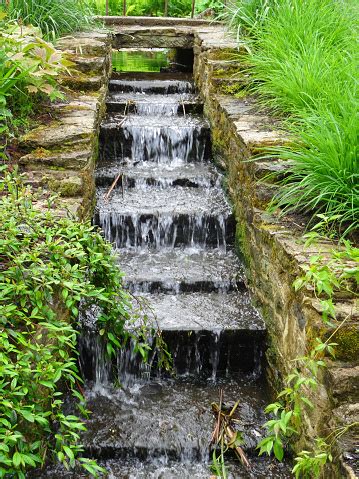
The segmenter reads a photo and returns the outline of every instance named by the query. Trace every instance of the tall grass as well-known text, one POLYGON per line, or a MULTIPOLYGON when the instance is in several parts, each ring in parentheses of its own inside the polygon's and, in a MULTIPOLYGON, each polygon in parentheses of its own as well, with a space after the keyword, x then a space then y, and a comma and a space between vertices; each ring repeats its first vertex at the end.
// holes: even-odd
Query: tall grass
POLYGON ((338 215, 338 221, 347 233, 359 227, 359 169, 358 146, 359 123, 358 74, 359 61, 358 34, 359 6, 350 0, 242 0, 228 8, 231 13, 230 26, 240 35, 247 35, 250 69, 254 79, 253 88, 261 103, 294 120, 292 131, 297 140, 296 145, 279 149, 275 152, 277 157, 291 160, 289 174, 276 199, 284 211, 304 211, 314 216, 323 212, 329 215, 338 215))
POLYGON ((19 20, 20 18, 24 24, 31 24, 40 28, 47 39, 53 39, 62 35, 82 29, 92 23, 91 12, 86 1, 82 0, 11 0, 7 8, 7 13, 9 18, 19 20))

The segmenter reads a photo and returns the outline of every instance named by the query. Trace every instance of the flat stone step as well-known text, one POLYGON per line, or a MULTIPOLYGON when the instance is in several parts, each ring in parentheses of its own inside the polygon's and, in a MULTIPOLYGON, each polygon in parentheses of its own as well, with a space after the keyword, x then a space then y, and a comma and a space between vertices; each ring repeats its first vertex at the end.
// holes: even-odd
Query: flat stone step
MULTIPOLYGON (((242 265, 235 254, 231 251, 187 249, 162 249, 156 253, 144 250, 140 252, 118 252, 118 263, 125 275, 124 281, 127 288, 136 293, 163 292, 173 293, 203 291, 209 292, 214 291, 225 292, 243 288, 245 277, 242 265)), ((211 330, 216 326, 213 322, 211 330)))
POLYGON ((244 449, 253 452, 262 433, 261 426, 264 419, 262 411, 265 403, 264 388, 255 381, 238 381, 228 379, 215 385, 207 382, 195 382, 188 380, 168 380, 150 381, 124 390, 120 390, 109 387, 97 394, 93 391, 87 391, 88 407, 93 413, 87 423, 88 431, 83 434, 82 442, 87 453, 93 457, 105 459, 126 459, 136 457, 141 460, 161 458, 179 461, 184 463, 207 462, 210 454, 210 440, 216 422, 211 410, 211 402, 218 402, 218 388, 223 387, 225 402, 233 404, 237 399, 241 402, 238 408, 238 427, 243 431, 245 442, 244 449))
POLYGON ((187 246, 196 247, 223 247, 234 242, 234 218, 229 205, 222 191, 216 188, 194 188, 176 187, 168 189, 139 190, 129 189, 122 194, 121 189, 113 190, 109 202, 104 198, 108 190, 103 188, 98 188, 97 195, 97 205, 93 221, 103 229, 106 239, 112 242, 117 248, 146 247, 150 245, 155 248, 167 246, 172 247, 187 246))
POLYGON ((100 128, 100 161, 120 160, 127 156, 142 161, 156 161, 160 163, 170 163, 174 160, 181 159, 187 162, 200 162, 210 158, 210 128, 208 122, 201 117, 193 115, 175 116, 170 118, 163 116, 151 116, 129 115, 125 117, 117 113, 112 113, 107 115, 100 128))
POLYGON ((265 325, 263 320, 257 309, 253 306, 250 295, 248 291, 240 291, 242 292, 220 293, 202 293, 198 292, 192 293, 186 293, 178 295, 158 294, 148 294, 140 296, 150 305, 159 326, 162 331, 213 331, 217 334, 224 330, 237 331, 251 335, 255 335, 262 336, 265 332, 265 325))
POLYGON ((123 92, 121 93, 132 92, 159 94, 188 93, 194 93, 194 87, 193 83, 187 80, 168 80, 170 79, 162 80, 144 80, 112 79, 109 83, 109 91, 112 92, 123 92))
MULTIPOLYGON (((247 291, 224 293, 185 293, 177 295, 165 294, 142 295, 141 308, 148 306, 154 321, 162 331, 163 337, 173 358, 173 368, 177 375, 190 375, 207 379, 214 379, 235 373, 259 376, 262 370, 262 359, 265 336, 265 327, 261 316, 251 303, 250 297, 247 291)), ((140 370, 136 361, 130 365, 127 361, 127 370, 131 370, 136 376, 140 370)), ((158 359, 154 356, 154 366, 158 359)))
POLYGON ((117 183, 115 188, 130 188, 145 189, 154 187, 163 188, 179 186, 186 187, 200 187, 207 188, 215 186, 220 187, 222 177, 214 166, 209 163, 185 163, 179 159, 178 164, 166 165, 161 165, 151 162, 134 162, 130 160, 124 160, 125 165, 122 166, 122 162, 108 162, 98 166, 95 173, 96 185, 100 187, 109 187, 120 173, 122 174, 117 183))
POLYGON ((171 116, 180 115, 184 116, 190 113, 202 114, 203 110, 203 104, 197 96, 192 94, 178 94, 158 95, 154 96, 143 93, 120 93, 112 92, 108 97, 106 101, 107 111, 120 113, 122 114, 135 113, 139 115, 160 115, 171 116))
MULTIPOLYGON (((109 479, 207 479, 211 477, 211 462, 189 464, 161 459, 144 461, 135 458, 131 460, 121 460, 111 459, 104 461, 99 460, 99 464, 109 472, 109 479)), ((290 465, 285 460, 281 463, 270 457, 265 456, 257 457, 254 455, 248 455, 251 462, 251 470, 247 471, 239 462, 227 457, 226 464, 228 479, 287 479, 292 478, 290 465)), ((29 471, 29 479, 89 479, 88 473, 79 468, 74 471, 68 471, 60 466, 48 468, 44 471, 29 471)))

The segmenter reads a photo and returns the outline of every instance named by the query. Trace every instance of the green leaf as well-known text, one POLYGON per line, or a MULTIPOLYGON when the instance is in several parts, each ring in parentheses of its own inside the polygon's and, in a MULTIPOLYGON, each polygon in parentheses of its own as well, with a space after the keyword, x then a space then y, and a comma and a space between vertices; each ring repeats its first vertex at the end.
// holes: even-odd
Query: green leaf
POLYGON ((32 423, 34 422, 35 418, 34 414, 27 410, 23 409, 21 409, 20 412, 23 417, 28 421, 32 423))
POLYGON ((281 461, 283 460, 284 452, 282 445, 282 443, 278 440, 277 439, 274 443, 273 448, 274 454, 277 459, 277 460, 281 461))
POLYGON ((75 460, 74 459, 74 454, 71 448, 67 446, 63 446, 63 449, 64 451, 71 461, 75 460))
POLYGON ((20 453, 19 452, 15 452, 12 459, 14 467, 18 469, 22 462, 22 458, 20 453))

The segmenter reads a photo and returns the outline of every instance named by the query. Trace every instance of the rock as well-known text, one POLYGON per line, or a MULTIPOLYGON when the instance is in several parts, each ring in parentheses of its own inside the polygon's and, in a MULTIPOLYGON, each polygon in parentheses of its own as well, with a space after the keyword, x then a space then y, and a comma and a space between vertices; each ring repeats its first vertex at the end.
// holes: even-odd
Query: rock
POLYGON ((343 401, 358 403, 359 401, 359 365, 351 363, 341 363, 337 364, 333 360, 328 367, 326 374, 327 385, 335 404, 338 404, 343 401))
POLYGON ((104 37, 89 33, 86 36, 82 35, 69 36, 63 37, 58 40, 56 44, 57 48, 67 53, 81 55, 87 55, 106 56, 108 53, 108 36, 104 37))
POLYGON ((41 148, 37 148, 30 153, 24 156, 19 159, 19 164, 25 167, 26 172, 27 171, 35 170, 44 166, 46 167, 67 168, 79 170, 87 166, 89 162, 92 158, 93 152, 89 146, 86 150, 86 145, 84 145, 84 149, 77 150, 73 148, 64 149, 59 151, 53 150, 48 150, 41 148))
POLYGON ((76 145, 80 143, 84 144, 92 144, 96 137, 96 125, 94 125, 93 119, 88 115, 83 115, 79 116, 73 116, 70 118, 53 121, 47 125, 43 125, 31 131, 20 138, 20 144, 26 148, 43 148, 47 149, 52 148, 61 149, 63 146, 76 145))

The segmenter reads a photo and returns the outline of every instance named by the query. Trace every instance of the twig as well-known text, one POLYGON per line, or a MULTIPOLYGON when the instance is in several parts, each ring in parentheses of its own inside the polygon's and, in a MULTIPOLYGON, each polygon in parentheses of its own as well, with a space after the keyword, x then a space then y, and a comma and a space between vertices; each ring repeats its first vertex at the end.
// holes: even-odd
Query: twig
POLYGON ((108 201, 111 194, 116 185, 120 178, 123 174, 121 171, 116 177, 106 194, 104 196, 104 200, 107 201, 108 201))
POLYGON ((220 428, 221 424, 221 413, 223 397, 223 389, 220 389, 220 396, 219 407, 216 405, 212 405, 212 407, 217 406, 218 410, 218 415, 215 429, 214 429, 211 440, 211 443, 218 443, 219 439, 220 428))
POLYGON ((238 457, 244 466, 250 470, 251 466, 243 450, 239 445, 235 444, 236 435, 237 435, 235 431, 233 431, 231 427, 228 424, 226 427, 226 433, 229 439, 228 443, 228 447, 232 447, 235 451, 238 457), (234 445, 229 445, 232 443, 234 445))
POLYGON ((181 100, 183 111, 184 117, 186 117, 186 114, 184 101, 182 98, 181 100))
POLYGON ((213 444, 221 444, 221 456, 223 456, 224 446, 226 446, 226 450, 230 448, 234 450, 235 453, 241 462, 249 470, 251 466, 242 448, 241 448, 237 439, 237 432, 232 428, 231 423, 236 421, 233 416, 237 409, 240 401, 236 401, 229 414, 223 411, 222 412, 223 398, 223 388, 220 391, 220 398, 219 405, 215 403, 212 403, 212 411, 217 414, 217 419, 215 428, 212 435, 211 442, 213 444))
POLYGON ((120 122, 118 123, 117 128, 120 128, 126 120, 127 118, 127 116, 123 117, 125 118, 122 118, 120 122))

